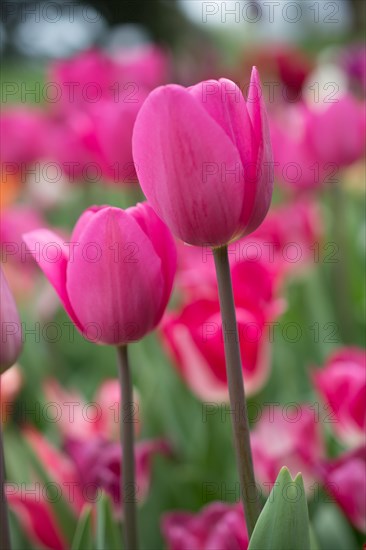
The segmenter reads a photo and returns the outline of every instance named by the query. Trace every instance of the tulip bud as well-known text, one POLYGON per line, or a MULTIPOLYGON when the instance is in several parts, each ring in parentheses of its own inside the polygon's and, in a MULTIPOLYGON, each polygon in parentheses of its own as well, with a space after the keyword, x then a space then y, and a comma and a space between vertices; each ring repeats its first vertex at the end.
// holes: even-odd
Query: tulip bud
POLYGON ((155 210, 175 235, 190 244, 220 246, 253 232, 263 220, 270 206, 273 186, 272 154, 266 115, 258 73, 254 67, 247 102, 238 87, 230 80, 206 81, 189 88, 173 85, 163 86, 153 91, 144 102, 137 117, 133 137, 133 155, 139 181, 146 196, 155 210))
POLYGON ((159 323, 170 296, 176 267, 176 251, 173 239, 168 229, 146 202, 125 210, 107 206, 93 207, 85 211, 78 221, 68 243, 49 230, 43 229, 24 234, 24 240, 44 273, 56 290, 67 312, 84 337, 93 342, 119 346, 140 339, 159 323))
POLYGON ((0 285, 1 303, 0 307, 1 317, 1 346, 0 351, 0 373, 2 373, 15 363, 21 351, 22 345, 21 324, 16 305, 12 294, 10 290, 4 274, 0 267, 0 285))

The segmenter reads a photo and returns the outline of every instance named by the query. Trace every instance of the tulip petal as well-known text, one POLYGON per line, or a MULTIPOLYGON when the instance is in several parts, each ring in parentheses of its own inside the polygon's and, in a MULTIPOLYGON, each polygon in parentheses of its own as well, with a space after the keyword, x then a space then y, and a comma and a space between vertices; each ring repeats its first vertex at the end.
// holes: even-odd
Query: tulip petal
POLYGON ((256 196, 253 204, 244 202, 242 214, 242 219, 245 224, 245 233, 248 234, 255 230, 263 220, 270 207, 273 189, 273 159, 268 121, 258 72, 255 66, 253 68, 247 102, 247 107, 259 145, 259 149, 257 161, 258 179, 255 185, 256 196))
POLYGON ((162 297, 162 301, 161 306, 156 315, 156 323, 160 320, 164 311, 170 296, 176 270, 177 262, 177 253, 175 243, 170 231, 163 221, 157 216, 151 206, 147 203, 140 203, 126 210, 131 214, 151 241, 157 255, 161 258, 164 282, 164 293, 162 297), (146 214, 147 210, 149 214, 147 218, 146 214))
POLYGON ((156 312, 162 300, 163 287, 161 273, 161 261, 148 238, 134 218, 124 211, 117 208, 108 207, 102 209, 91 217, 79 238, 80 245, 75 250, 73 261, 67 264, 67 290, 70 301, 84 328, 90 325, 93 336, 88 332, 87 336, 90 340, 115 345, 137 340, 153 328, 156 312), (145 276, 148 269, 149 275, 145 276))
POLYGON ((189 93, 199 101, 202 106, 226 133, 236 147, 241 157, 244 173, 254 164, 255 168, 259 142, 256 143, 257 138, 254 132, 247 108, 245 100, 239 87, 234 82, 223 78, 218 81, 215 80, 202 82, 189 88, 189 93))
POLYGON ((0 356, 0 373, 3 372, 14 364, 20 354, 22 346, 22 338, 21 323, 14 298, 13 297, 2 269, 0 267, 0 318, 2 329, 0 356))
POLYGON ((133 153, 139 179, 144 192, 155 210, 167 223, 172 232, 188 243, 200 245, 204 241, 213 245, 219 245, 228 242, 236 231, 244 195, 240 153, 225 132, 187 90, 179 86, 171 85, 154 90, 145 101, 136 120, 133 139, 133 153))
POLYGON ((66 288, 66 273, 69 256, 67 248, 63 240, 53 232, 46 229, 39 229, 23 235, 23 239, 34 258, 43 272, 55 289, 61 301, 70 317, 77 327, 81 330, 79 321, 71 305, 66 288), (48 256, 48 246, 51 247, 50 253, 48 256), (53 256, 56 248, 57 256, 53 256))

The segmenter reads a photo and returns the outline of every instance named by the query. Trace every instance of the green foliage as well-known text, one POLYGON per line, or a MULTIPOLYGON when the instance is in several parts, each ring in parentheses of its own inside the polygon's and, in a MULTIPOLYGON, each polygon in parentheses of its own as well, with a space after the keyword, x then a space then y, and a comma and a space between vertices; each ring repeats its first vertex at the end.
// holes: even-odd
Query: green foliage
POLYGON ((300 473, 293 480, 288 469, 284 466, 280 472, 257 522, 250 540, 248 550, 310 550, 310 541, 308 512, 305 491, 302 477, 300 473))

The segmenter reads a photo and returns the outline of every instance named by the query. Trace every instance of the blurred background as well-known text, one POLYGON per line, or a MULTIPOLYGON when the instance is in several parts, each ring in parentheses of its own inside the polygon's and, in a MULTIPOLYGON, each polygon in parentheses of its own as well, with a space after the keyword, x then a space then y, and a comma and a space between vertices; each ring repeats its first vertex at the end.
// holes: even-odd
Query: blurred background
MULTIPOLYGON (((72 326, 53 289, 24 248, 22 233, 47 226, 67 240, 82 211, 93 204, 111 204, 125 208, 143 199, 131 153, 132 128, 141 104, 153 88, 172 82, 188 86, 207 79, 230 78, 247 96, 251 67, 258 66, 269 115, 275 164, 275 189, 272 207, 264 224, 241 244, 259 247, 263 254, 256 259, 250 250, 232 260, 234 291, 240 316, 263 328, 260 338, 244 338, 241 344, 249 401, 256 475, 265 495, 283 463, 304 474, 316 549, 325 550, 358 550, 364 541, 366 488, 365 427, 366 373, 365 360, 365 179, 366 3, 359 0, 240 1, 154 0, 75 2, 4 1, 1 8, 1 117, 0 122, 1 208, 0 240, 3 269, 17 303, 23 324, 24 344, 18 363, 1 376, 2 419, 8 480, 16 485, 9 500, 14 548, 69 548, 77 519, 86 500, 85 495, 54 500, 42 492, 30 497, 35 480, 64 482, 71 479, 105 489, 119 507, 118 474, 121 464, 115 450, 116 429, 110 418, 118 396, 114 350, 90 342, 72 326), (80 415, 71 425, 63 405, 71 400, 82 406, 97 402, 108 420, 101 425, 80 415), (79 474, 89 470, 90 460, 98 466, 87 480, 79 474), (277 412, 273 417, 265 413, 271 405, 277 412), (274 250, 272 259, 263 251, 274 250)), ((158 331, 130 348, 138 416, 136 431, 140 447, 141 499, 139 518, 143 550, 174 549, 173 527, 182 527, 186 540, 196 532, 189 520, 203 521, 205 537, 211 529, 202 518, 202 508, 217 501, 238 502, 221 341, 202 342, 201 330, 218 298, 211 264, 179 242, 178 275, 169 312, 158 331), (188 520, 171 516, 163 525, 162 517, 177 509, 192 514, 188 520)))

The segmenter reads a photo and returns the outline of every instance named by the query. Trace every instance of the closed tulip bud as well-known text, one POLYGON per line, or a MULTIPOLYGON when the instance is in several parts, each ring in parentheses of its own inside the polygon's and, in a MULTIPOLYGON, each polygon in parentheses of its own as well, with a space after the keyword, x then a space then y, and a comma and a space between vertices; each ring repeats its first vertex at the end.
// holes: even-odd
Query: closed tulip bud
POLYGON ((0 290, 1 298, 0 303, 1 321, 1 335, 0 358, 0 373, 2 373, 15 363, 21 351, 22 345, 21 323, 13 296, 10 290, 4 274, 0 267, 0 290))
POLYGON ((264 219, 270 205, 273 187, 272 154, 267 121, 257 70, 253 68, 247 101, 234 83, 225 79, 206 81, 189 88, 173 85, 164 86, 156 89, 148 96, 137 117, 133 137, 133 154, 138 177, 143 190, 153 207, 175 235, 191 245, 222 246, 254 231, 264 219))
POLYGON ((119 346, 140 339, 159 323, 170 296, 176 267, 176 251, 173 239, 168 229, 146 202, 125 210, 109 206, 93 207, 84 212, 75 226, 70 242, 66 243, 54 233, 45 229, 37 230, 24 235, 24 240, 41 268, 57 292, 67 312, 77 327, 86 338, 97 343, 119 346))

